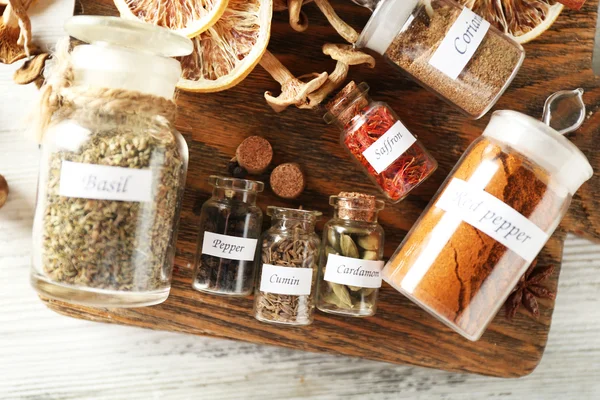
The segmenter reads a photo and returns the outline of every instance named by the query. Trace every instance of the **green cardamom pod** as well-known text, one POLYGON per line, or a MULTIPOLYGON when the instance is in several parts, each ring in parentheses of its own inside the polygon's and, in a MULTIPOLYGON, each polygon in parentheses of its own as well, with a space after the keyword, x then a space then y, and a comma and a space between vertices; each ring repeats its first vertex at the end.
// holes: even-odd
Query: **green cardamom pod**
POLYGON ((349 235, 342 234, 340 237, 342 254, 343 255, 347 257, 354 258, 358 258, 360 257, 358 249, 356 245, 352 239, 349 235))
POLYGON ((345 286, 336 283, 328 282, 338 300, 341 307, 352 308, 353 306, 351 298, 345 286))
POLYGON ((347 286, 351 291, 356 292, 362 289, 362 287, 354 286, 347 286))
POLYGON ((329 244, 332 248, 334 248, 338 247, 338 242, 336 230, 331 227, 328 229, 328 234, 327 236, 329 244))
POLYGON ((376 251, 370 251, 368 250, 364 252, 363 255, 362 259, 367 260, 372 260, 377 261, 378 259, 378 255, 376 251))
POLYGON ((376 250, 379 248, 380 242, 378 235, 374 233, 366 236, 362 236, 357 239, 357 242, 360 247, 366 250, 372 250, 370 251, 376 250))
POLYGON ((326 246, 325 249, 326 256, 327 255, 334 254, 338 254, 338 253, 334 248, 330 246, 326 246))

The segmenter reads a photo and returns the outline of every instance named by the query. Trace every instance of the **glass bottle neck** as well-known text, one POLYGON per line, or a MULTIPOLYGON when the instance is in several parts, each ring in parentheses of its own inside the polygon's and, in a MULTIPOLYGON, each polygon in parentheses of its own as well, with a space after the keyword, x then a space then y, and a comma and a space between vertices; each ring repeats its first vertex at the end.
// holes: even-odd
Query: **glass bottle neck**
POLYGON ((348 221, 358 222, 370 224, 377 224, 378 220, 378 210, 351 210, 344 208, 339 207, 334 209, 333 218, 341 220, 348 221))
POLYGON ((236 201, 246 203, 250 205, 256 205, 257 193, 252 191, 236 190, 230 188, 214 187, 212 195, 213 199, 232 201, 236 201))
POLYGON ((315 232, 316 220, 311 218, 307 219, 300 219, 283 217, 272 217, 272 228, 277 230, 288 231, 292 231, 298 229, 304 234, 310 234, 315 232))
POLYGON ((335 114, 336 118, 335 124, 340 130, 345 130, 354 123, 355 120, 360 117, 362 111, 369 106, 372 102, 371 98, 366 94, 362 94, 353 99, 350 99, 347 105, 341 109, 335 114))

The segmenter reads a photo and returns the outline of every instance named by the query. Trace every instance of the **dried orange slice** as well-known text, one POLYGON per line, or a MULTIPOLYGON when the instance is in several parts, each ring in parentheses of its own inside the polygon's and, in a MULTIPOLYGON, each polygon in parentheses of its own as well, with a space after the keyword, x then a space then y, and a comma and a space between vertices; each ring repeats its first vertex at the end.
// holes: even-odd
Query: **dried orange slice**
POLYGON ((178 87, 183 90, 197 92, 215 92, 225 90, 238 84, 250 73, 259 62, 267 47, 269 41, 273 9, 272 0, 230 0, 227 9, 217 23, 193 39, 195 49, 191 55, 179 58, 183 71, 178 87))
POLYGON ((563 5, 557 1, 553 0, 457 0, 461 3, 470 8, 476 13, 484 18, 520 43, 525 43, 535 39, 547 30, 555 21, 563 9, 563 5))
POLYGON ((204 31, 216 23, 225 11, 228 4, 228 0, 113 0, 120 13, 121 17, 129 19, 137 19, 149 23, 167 28, 189 37, 193 37, 204 31))

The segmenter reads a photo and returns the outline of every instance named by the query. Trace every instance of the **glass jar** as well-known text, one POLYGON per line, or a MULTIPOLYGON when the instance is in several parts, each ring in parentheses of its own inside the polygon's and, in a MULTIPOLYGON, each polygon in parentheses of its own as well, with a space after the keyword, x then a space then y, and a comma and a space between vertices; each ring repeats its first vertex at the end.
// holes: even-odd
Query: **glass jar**
POLYGON ((509 111, 499 111, 494 114, 483 135, 470 146, 383 270, 383 279, 395 288, 465 337, 477 341, 529 266, 534 260, 567 212, 573 195, 584 182, 591 178, 593 171, 585 156, 569 141, 556 131, 539 121, 520 113, 509 111))
POLYGON ((343 192, 336 196, 330 196, 330 203, 334 208, 334 218, 326 223, 324 229, 317 287, 317 308, 324 312, 359 317, 375 315, 378 292, 382 282, 381 271, 384 265, 384 230, 377 222, 378 212, 384 208, 384 202, 372 196, 359 193, 349 193, 343 192))
POLYGON ((200 227, 193 282, 193 287, 200 291, 223 295, 245 296, 251 294, 253 289, 256 263, 259 249, 257 245, 262 226, 262 212, 256 204, 257 194, 263 191, 265 185, 261 182, 241 179, 211 176, 208 183, 214 187, 212 197, 202 205, 200 227))
POLYGON ((43 141, 33 233, 32 286, 43 296, 67 302, 100 307, 136 307, 160 303, 167 298, 170 290, 179 217, 188 161, 188 149, 184 139, 174 128, 173 121, 142 101, 149 98, 174 108, 171 102, 181 71, 179 62, 166 56, 190 53, 193 47, 189 40, 164 29, 141 23, 114 18, 84 16, 71 18, 65 26, 71 36, 94 44, 76 46, 71 55, 73 79, 62 107, 54 114, 43 141), (96 99, 99 91, 116 93, 116 97, 96 99), (152 35, 155 40, 148 42, 147 35, 152 35))
POLYGON ((312 323, 315 303, 314 299, 320 243, 319 238, 315 232, 315 225, 321 213, 316 211, 300 210, 269 206, 266 213, 272 218, 272 226, 262 235, 262 261, 259 272, 254 302, 254 315, 257 320, 264 322, 292 325, 308 325, 312 323))
POLYGON ((410 78, 437 95, 448 103, 457 107, 469 117, 477 119, 486 114, 498 100, 511 83, 521 66, 525 56, 522 46, 467 8, 451 0, 384 0, 378 6, 356 43, 359 48, 369 48, 381 54, 410 78))
POLYGON ((393 202, 400 202, 415 188, 431 176, 438 166, 436 161, 416 138, 403 124, 395 113, 386 103, 372 101, 368 95, 369 87, 365 82, 358 85, 351 81, 333 100, 328 106, 329 112, 323 117, 328 124, 335 123, 342 131, 340 142, 342 146, 362 168, 387 198, 393 202))

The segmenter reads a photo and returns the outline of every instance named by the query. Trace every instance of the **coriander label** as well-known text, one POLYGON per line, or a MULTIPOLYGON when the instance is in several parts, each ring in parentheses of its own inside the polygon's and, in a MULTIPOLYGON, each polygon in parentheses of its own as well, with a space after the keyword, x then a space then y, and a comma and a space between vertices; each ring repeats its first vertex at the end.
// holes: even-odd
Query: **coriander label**
POLYGON ((313 268, 301 268, 277 266, 269 264, 263 264, 260 286, 260 291, 270 293, 284 295, 310 295, 312 286, 313 268))
POLYGON ((417 140, 400 121, 397 121, 390 129, 362 153, 369 163, 375 170, 379 174, 383 172, 411 147, 417 140))
POLYGON ((66 197, 135 202, 147 202, 152 201, 152 184, 153 180, 152 171, 148 169, 137 169, 80 163, 63 160, 61 165, 59 195, 66 197))
POLYGON ((491 24, 467 8, 465 7, 431 58, 429 64, 454 80, 458 78, 460 74, 469 62, 481 44, 487 33, 491 24))
POLYGON ((435 206, 453 215, 489 236, 520 256, 528 262, 532 262, 539 253, 549 238, 546 233, 520 213, 497 198, 472 184, 459 179, 454 178, 448 185, 444 192, 438 200, 435 206))
POLYGON ((246 261, 253 261, 255 257, 256 251, 257 239, 236 237, 209 232, 205 232, 204 235, 202 247, 202 254, 233 260, 246 261))
POLYGON ((351 258, 333 254, 329 254, 327 261, 324 279, 327 281, 343 285, 365 288, 380 288, 382 284, 382 280, 381 271, 384 265, 384 261, 374 261, 351 258))

